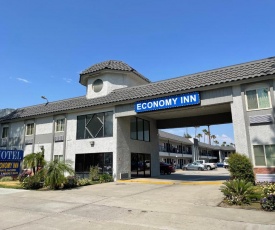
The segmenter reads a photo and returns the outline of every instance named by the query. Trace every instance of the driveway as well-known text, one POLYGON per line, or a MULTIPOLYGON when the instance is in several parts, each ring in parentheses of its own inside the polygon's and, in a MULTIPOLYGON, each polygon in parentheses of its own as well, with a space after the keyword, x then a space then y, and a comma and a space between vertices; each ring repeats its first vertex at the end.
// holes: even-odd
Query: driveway
MULTIPOLYGON (((83 187, 76 189, 60 191, 28 191, 20 190, 0 189, 0 202, 1 206, 0 225, 0 229, 12 229, 17 230, 42 229, 117 229, 121 230, 126 229, 136 230, 145 229, 218 229, 275 229, 275 222, 274 213, 270 213, 261 211, 245 210, 229 208, 222 208, 217 206, 222 199, 222 195, 219 190, 220 184, 210 183, 215 181, 204 180, 188 181, 171 179, 174 177, 187 176, 185 172, 180 171, 171 176, 169 181, 164 178, 155 178, 144 180, 144 183, 139 180, 122 181, 83 187)), ((209 171, 205 173, 214 174, 218 172, 209 171)), ((186 172, 189 173, 194 176, 195 172, 186 172)), ((203 174, 200 177, 204 179, 203 174)))

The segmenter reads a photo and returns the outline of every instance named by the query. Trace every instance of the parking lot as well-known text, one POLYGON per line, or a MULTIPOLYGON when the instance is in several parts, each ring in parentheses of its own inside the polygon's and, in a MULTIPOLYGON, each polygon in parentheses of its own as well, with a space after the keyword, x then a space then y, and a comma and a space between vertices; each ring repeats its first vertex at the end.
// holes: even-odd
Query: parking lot
POLYGON ((217 207, 223 198, 219 189, 222 181, 213 179, 228 176, 227 170, 218 170, 214 171, 194 172, 177 170, 175 174, 162 176, 158 178, 138 179, 87 186, 69 190, 47 191, 28 191, 22 190, 0 189, 1 214, 0 219, 0 229, 28 230, 33 229, 129 229, 208 229, 216 228, 221 229, 275 229, 274 213, 259 211, 217 207))

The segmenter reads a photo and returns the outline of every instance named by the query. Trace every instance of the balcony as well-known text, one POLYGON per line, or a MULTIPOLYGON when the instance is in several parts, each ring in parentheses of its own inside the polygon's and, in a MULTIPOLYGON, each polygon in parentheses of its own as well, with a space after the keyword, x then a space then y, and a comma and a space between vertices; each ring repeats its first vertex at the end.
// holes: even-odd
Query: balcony
MULTIPOLYGON (((183 154, 192 155, 192 151, 187 151, 183 150, 173 147, 172 147, 169 149, 168 149, 163 146, 159 145, 159 152, 167 153, 171 154, 171 153, 175 155, 176 157, 177 153, 179 156, 179 154, 183 154)), ((167 155, 166 153, 165 155, 167 155)))

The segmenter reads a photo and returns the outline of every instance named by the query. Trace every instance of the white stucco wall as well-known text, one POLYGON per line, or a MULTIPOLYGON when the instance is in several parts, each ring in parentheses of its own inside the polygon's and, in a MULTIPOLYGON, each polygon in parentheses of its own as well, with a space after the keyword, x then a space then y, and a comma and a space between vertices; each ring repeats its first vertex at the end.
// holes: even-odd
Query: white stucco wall
POLYGON ((231 104, 231 111, 233 124, 234 134, 234 138, 235 142, 236 152, 244 154, 248 156, 249 158, 249 154, 248 143, 249 138, 247 134, 247 126, 245 118, 245 109, 244 111, 245 106, 243 103, 242 97, 241 88, 240 86, 234 86, 233 88, 232 86, 233 97, 233 101, 231 104))
MULTIPOLYGON (((102 110, 98 110, 88 111, 80 113, 68 114, 67 119, 67 127, 68 133, 67 131, 66 150, 65 159, 67 160, 71 160, 75 163, 75 154, 86 153, 96 153, 113 152, 113 161, 114 162, 115 162, 116 148, 116 134, 115 123, 116 121, 113 114, 113 137, 109 137, 85 139, 78 140, 76 139, 77 123, 77 116, 98 113, 103 112, 112 111, 115 109, 113 108, 114 107, 102 110), (94 145, 92 148, 90 142, 94 140, 94 145)), ((116 165, 113 163, 113 167, 116 165)))
POLYGON ((87 84, 87 92, 86 97, 89 99, 107 95, 108 94, 114 90, 119 88, 135 86, 142 84, 144 84, 144 81, 143 81, 136 76, 134 78, 130 75, 126 73, 122 74, 111 73, 107 73, 99 76, 94 76, 88 79, 87 84), (93 82, 98 79, 101 79, 103 82, 103 86, 102 91, 95 93, 92 88, 93 82))
POLYGON ((36 127, 35 134, 37 135, 51 133, 53 132, 53 117, 51 116, 43 118, 39 118, 35 120, 36 125, 35 129, 36 127))

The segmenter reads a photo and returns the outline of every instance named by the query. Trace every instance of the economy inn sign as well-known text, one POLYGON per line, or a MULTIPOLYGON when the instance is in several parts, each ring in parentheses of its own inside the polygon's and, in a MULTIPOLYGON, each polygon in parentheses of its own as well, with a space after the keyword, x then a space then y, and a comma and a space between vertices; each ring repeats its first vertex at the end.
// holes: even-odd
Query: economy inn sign
POLYGON ((139 113, 144 112, 158 110, 166 109, 171 108, 188 106, 201 104, 200 103, 200 97, 199 92, 193 92, 191 93, 183 94, 166 97, 152 99, 148 100, 140 101, 135 103, 135 112, 139 113))

